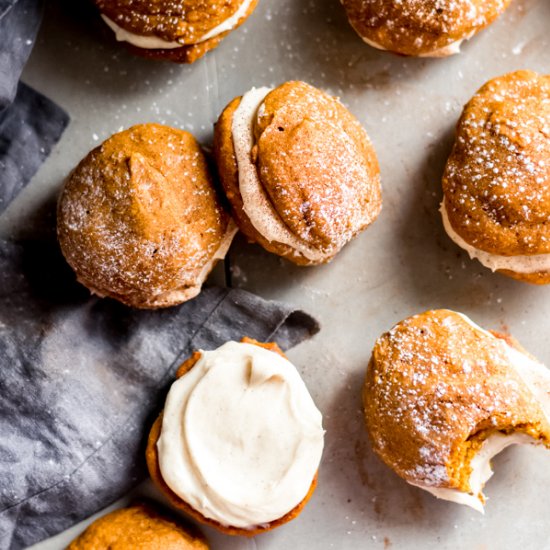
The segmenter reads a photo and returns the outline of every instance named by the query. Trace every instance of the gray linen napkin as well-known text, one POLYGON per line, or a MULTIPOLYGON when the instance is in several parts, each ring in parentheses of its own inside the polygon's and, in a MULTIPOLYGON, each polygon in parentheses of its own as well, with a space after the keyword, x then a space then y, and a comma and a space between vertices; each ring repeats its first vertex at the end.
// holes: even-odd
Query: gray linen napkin
POLYGON ((276 340, 283 348, 288 348, 318 332, 318 324, 308 315, 283 304, 264 300, 244 291, 218 288, 206 288, 197 298, 179 307, 156 311, 139 311, 126 308, 113 301, 93 298, 79 285, 54 244, 34 241, 12 242, 0 241, 0 549, 19 549, 62 531, 117 499, 145 477, 144 440, 178 365, 194 348, 212 349, 231 339, 239 339, 245 335, 264 341, 276 340))
POLYGON ((10 203, 28 183, 39 167, 49 155, 53 147, 60 138, 69 121, 67 113, 54 103, 39 93, 19 82, 22 70, 31 52, 42 17, 43 0, 0 0, 0 213, 6 209, 10 203))

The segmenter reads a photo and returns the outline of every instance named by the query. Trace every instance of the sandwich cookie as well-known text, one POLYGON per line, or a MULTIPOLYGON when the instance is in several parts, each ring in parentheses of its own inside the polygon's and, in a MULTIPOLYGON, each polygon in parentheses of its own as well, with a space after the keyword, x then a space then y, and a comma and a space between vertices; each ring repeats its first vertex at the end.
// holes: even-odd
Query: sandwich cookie
POLYGON ((230 342, 213 351, 198 351, 181 366, 168 394, 164 410, 150 432, 146 454, 147 464, 153 481, 173 505, 200 521, 228 534, 251 536, 270 530, 297 517, 314 491, 323 445, 322 418, 297 370, 274 344, 261 344, 245 338, 242 343, 230 342))
POLYGON ((441 211, 446 232, 453 241, 488 268, 520 280, 540 284, 550 284, 550 76, 527 71, 517 71, 492 80, 485 84, 466 105, 457 126, 455 143, 443 176, 443 199, 441 211))
POLYGON ((511 0, 347 0, 341 0, 347 13, 349 21, 364 42, 378 49, 408 56, 431 57, 444 57, 459 53, 461 44, 494 21, 507 7, 511 0))
POLYGON ((306 83, 293 81, 273 89, 265 88, 254 89, 235 99, 225 108, 215 127, 214 152, 220 177, 238 226, 250 241, 258 243, 267 250, 301 265, 314 265, 330 261, 346 243, 375 220, 381 210, 381 193, 378 160, 368 135, 351 113, 336 99, 306 83))
POLYGON ((59 199, 57 229, 61 250, 82 284, 99 297, 111 297, 135 308, 156 308, 172 306, 193 298, 199 293, 203 282, 217 261, 224 258, 237 228, 222 206, 213 185, 204 154, 194 137, 187 132, 156 124, 142 124, 116 134, 88 154, 68 177, 59 199))
POLYGON ((447 310, 435 310, 411 317, 399 323, 376 341, 362 391, 367 429, 375 451, 386 464, 409 483, 425 490, 439 498, 466 505, 483 512, 485 500, 482 489, 493 473, 490 463, 492 457, 511 444, 542 444, 550 448, 550 371, 531 356, 511 338, 483 330, 464 315, 447 310))
POLYGON ((185 527, 179 522, 160 514, 152 503, 140 503, 110 513, 93 522, 87 529, 68 546, 66 550, 208 550, 209 547, 204 538, 196 529, 189 526, 185 527))
POLYGON ((258 0, 94 0, 105 22, 114 32, 117 40, 126 42, 134 52, 147 57, 169 60, 180 63, 192 63, 217 46, 225 36, 244 22, 254 10, 258 0))

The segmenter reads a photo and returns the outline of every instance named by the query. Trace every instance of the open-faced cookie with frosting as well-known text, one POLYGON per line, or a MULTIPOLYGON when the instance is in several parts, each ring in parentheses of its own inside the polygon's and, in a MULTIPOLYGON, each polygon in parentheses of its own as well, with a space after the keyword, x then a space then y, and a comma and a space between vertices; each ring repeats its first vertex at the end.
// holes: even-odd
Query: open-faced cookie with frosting
POLYGON ((249 17, 255 8, 258 0, 94 0, 105 22, 114 32, 117 40, 126 42, 134 52, 149 57, 169 60, 181 63, 192 63, 201 57, 210 50, 218 46, 222 39, 239 26, 249 17))
POLYGON ((148 502, 142 502, 112 512, 93 522, 83 533, 70 543, 66 550, 208 550, 209 546, 204 538, 197 529, 160 513, 156 506, 148 502))
POLYGON ((367 134, 350 112, 335 98, 305 83, 292 81, 273 89, 265 88, 253 89, 232 101, 221 114, 215 128, 214 149, 220 178, 230 203, 238 226, 250 241, 259 243, 267 250, 302 265, 312 265, 330 261, 346 243, 375 220, 381 210, 381 192, 377 157, 367 134))
POLYGON ((529 71, 519 71, 491 80, 478 91, 465 107, 456 129, 456 140, 443 177, 443 200, 441 209, 445 230, 453 241, 488 268, 527 282, 542 284, 550 283, 550 75, 542 75, 529 71))
POLYGON ((205 157, 198 143, 190 133, 158 124, 141 124, 114 135, 89 153, 70 174, 59 197, 57 229, 61 250, 82 284, 98 296, 114 298, 128 305, 139 308, 157 308, 175 305, 195 297, 199 292, 203 282, 217 261, 225 256, 237 228, 222 206, 215 190, 205 157))
POLYGON ((439 498, 467 505, 482 512, 485 499, 481 490, 492 474, 490 459, 511 444, 543 444, 550 448, 550 371, 531 356, 510 337, 485 331, 463 315, 449 310, 433 310, 411 317, 399 323, 377 340, 367 372, 363 393, 366 424, 374 450, 388 466, 408 482, 429 492, 439 498))
POLYGON ((347 13, 350 23, 365 42, 375 48, 409 56, 434 57, 443 57, 459 53, 461 43, 492 23, 506 8, 511 0, 341 0, 347 13))
POLYGON ((200 521, 228 534, 251 536, 270 530, 297 517, 313 493, 322 452, 324 435, 321 416, 297 370, 274 344, 262 344, 245 338, 241 343, 229 342, 215 350, 197 352, 181 366, 168 394, 163 412, 151 429, 146 454, 147 464, 153 481, 173 505, 200 521))

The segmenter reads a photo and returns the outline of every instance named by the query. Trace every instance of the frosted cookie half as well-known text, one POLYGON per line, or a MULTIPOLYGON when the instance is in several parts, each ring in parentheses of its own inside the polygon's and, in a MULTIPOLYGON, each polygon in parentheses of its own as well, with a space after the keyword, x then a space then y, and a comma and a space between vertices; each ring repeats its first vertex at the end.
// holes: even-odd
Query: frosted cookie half
POLYGON ((150 433, 146 456, 151 478, 173 505, 199 520, 228 534, 251 536, 272 529, 297 517, 313 493, 323 448, 324 432, 322 426, 322 418, 297 370, 274 344, 260 344, 250 339, 239 343, 230 341, 216 350, 197 352, 179 368, 178 377, 169 391, 162 415, 155 423, 150 433))

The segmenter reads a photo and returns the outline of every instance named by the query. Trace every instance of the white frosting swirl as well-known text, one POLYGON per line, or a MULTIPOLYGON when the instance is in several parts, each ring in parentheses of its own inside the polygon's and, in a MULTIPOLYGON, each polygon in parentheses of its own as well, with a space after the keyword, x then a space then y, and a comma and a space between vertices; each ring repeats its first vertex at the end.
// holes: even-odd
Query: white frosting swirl
POLYGON ((479 249, 469 244, 455 232, 450 223, 445 203, 443 200, 440 207, 444 228, 449 237, 461 248, 465 250, 469 255, 471 259, 476 259, 485 266, 493 271, 502 270, 509 270, 518 273, 528 274, 549 271, 550 269, 550 254, 521 255, 507 256, 493 254, 479 249))
POLYGON ((186 45, 198 44, 210 39, 224 32, 232 30, 238 23, 241 18, 245 16, 253 0, 243 0, 236 12, 220 24, 209 31, 199 39, 191 43, 183 43, 175 41, 167 41, 159 37, 152 35, 139 35, 126 30, 121 27, 111 19, 103 14, 101 16, 105 22, 113 31, 118 41, 124 41, 143 49, 173 49, 180 48, 186 45))
POLYGON ((252 344, 229 342, 214 351, 205 352, 191 370, 175 382, 170 389, 165 406, 160 437, 157 444, 160 470, 163 479, 172 491, 204 516, 227 526, 250 528, 277 520, 297 506, 307 495, 319 465, 323 447, 322 418, 296 368, 286 359, 273 352, 252 344))
POLYGON ((238 107, 233 114, 232 125, 232 137, 238 167, 239 189, 243 203, 243 210, 256 230, 268 241, 287 245, 309 260, 317 262, 329 258, 331 254, 324 253, 308 245, 294 235, 284 223, 272 206, 263 188, 255 165, 251 159, 251 151, 254 145, 254 122, 258 112, 266 96, 273 89, 265 87, 255 88, 244 94, 238 107))

